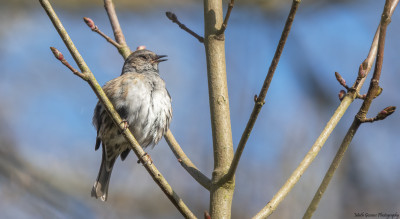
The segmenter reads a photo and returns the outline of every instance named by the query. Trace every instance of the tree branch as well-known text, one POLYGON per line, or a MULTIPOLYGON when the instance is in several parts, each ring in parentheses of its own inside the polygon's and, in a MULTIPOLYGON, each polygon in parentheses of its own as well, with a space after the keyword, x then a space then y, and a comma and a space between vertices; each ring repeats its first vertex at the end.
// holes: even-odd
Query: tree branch
POLYGON ((200 171, 191 161, 186 155, 179 145, 178 143, 172 134, 170 130, 168 130, 165 134, 164 136, 170 148, 184 169, 199 183, 205 188, 210 191, 211 181, 211 180, 200 171))
POLYGON ((341 145, 335 157, 330 166, 328 171, 327 171, 323 180, 308 208, 306 212, 303 217, 303 219, 311 218, 317 207, 319 202, 321 199, 335 171, 339 165, 349 145, 353 138, 361 123, 356 119, 355 118, 346 135, 343 140, 341 145))
POLYGON ((185 218, 196 218, 194 215, 181 199, 174 191, 162 175, 157 169, 152 162, 149 162, 148 156, 145 156, 145 153, 132 134, 129 129, 124 129, 124 125, 119 115, 116 111, 92 73, 74 45, 63 25, 57 16, 48 0, 39 0, 42 6, 48 15, 54 26, 60 35, 80 69, 88 78, 88 82, 91 87, 103 104, 114 123, 119 129, 130 145, 131 148, 137 156, 153 179, 170 200, 185 218))
POLYGON ((276 69, 278 64, 291 28, 291 26, 294 20, 296 12, 301 1, 299 0, 294 0, 283 30, 279 43, 265 79, 264 83, 258 96, 254 97, 255 104, 249 120, 243 133, 234 156, 233 160, 228 172, 221 181, 226 181, 231 180, 234 176, 241 157, 243 151, 256 121, 261 109, 265 102, 265 98, 276 69))
POLYGON ((174 13, 168 11, 166 14, 167 18, 172 21, 172 22, 177 24, 180 28, 188 33, 197 39, 200 43, 204 43, 204 38, 193 31, 180 22, 177 17, 174 13))
POLYGON ((225 31, 227 27, 231 12, 234 6, 234 0, 230 0, 230 3, 229 1, 227 12, 225 16, 223 24, 221 25, 221 29, 219 30, 218 35, 220 35, 224 34, 225 31))
POLYGON ((51 50, 56 58, 60 61, 76 75, 83 79, 83 80, 87 81, 90 79, 87 76, 87 74, 79 72, 79 71, 72 67, 64 57, 62 53, 55 48, 54 47, 50 47, 51 50))
POLYGON ((100 35, 110 43, 118 49, 122 46, 121 45, 102 32, 99 28, 95 25, 93 20, 87 17, 84 17, 83 19, 84 21, 92 31, 98 33, 100 35))
POLYGON ((221 184, 221 178, 227 173, 233 157, 233 147, 231 125, 230 117, 229 100, 227 81, 225 51, 225 41, 217 37, 218 28, 222 25, 223 19, 222 0, 204 0, 204 32, 205 40, 204 42, 206 57, 209 100, 211 120, 211 124, 213 141, 213 147, 214 167, 212 175, 212 182, 210 192, 210 208, 209 210, 211 218, 230 218, 235 182, 234 178, 221 184))
MULTIPOLYGON (((304 173, 321 149, 327 139, 342 117, 344 113, 356 97, 364 82, 365 78, 368 74, 370 69, 371 63, 373 59, 371 59, 376 53, 377 48, 375 43, 373 43, 367 58, 360 67, 357 79, 362 78, 362 80, 356 80, 356 81, 353 87, 355 89, 350 89, 349 91, 343 99, 333 115, 316 141, 302 161, 279 191, 278 191, 267 205, 258 213, 253 218, 264 218, 269 216, 286 196, 304 173)), ((375 36, 374 41, 377 39, 375 36)))
POLYGON ((109 18, 114 34, 116 42, 121 46, 117 48, 119 52, 125 59, 131 54, 131 51, 127 44, 121 28, 119 22, 117 15, 115 11, 115 8, 112 0, 104 0, 104 6, 109 18))
POLYGON ((395 2, 392 0, 387 0, 384 7, 380 24, 380 32, 379 36, 378 45, 377 55, 375 67, 373 75, 368 92, 363 103, 359 112, 356 117, 362 121, 362 120, 366 118, 366 115, 369 109, 373 99, 378 95, 380 90, 379 83, 382 67, 383 62, 384 50, 385 40, 387 27, 391 20, 391 16, 390 11, 391 7, 395 2))

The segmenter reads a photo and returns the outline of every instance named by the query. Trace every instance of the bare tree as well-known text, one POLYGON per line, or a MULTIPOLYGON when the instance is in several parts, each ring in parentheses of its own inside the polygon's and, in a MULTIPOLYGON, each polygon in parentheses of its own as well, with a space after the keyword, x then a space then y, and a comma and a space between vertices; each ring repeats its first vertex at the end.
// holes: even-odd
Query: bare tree
MULTIPOLYGON (((225 31, 228 26, 229 18, 234 6, 234 0, 230 0, 224 17, 222 1, 214 0, 204 0, 204 36, 199 35, 180 22, 175 14, 171 12, 166 13, 167 17, 185 31, 193 36, 204 45, 207 63, 209 98, 213 144, 214 168, 211 180, 197 168, 185 154, 170 131, 164 135, 171 149, 185 170, 200 184, 210 192, 210 202, 209 211, 204 214, 204 218, 230 218, 233 195, 235 188, 235 174, 243 151, 259 114, 264 104, 267 93, 282 53, 298 8, 301 0, 293 0, 292 5, 263 85, 259 94, 254 96, 254 107, 236 150, 233 148, 225 58, 225 31)), ((363 103, 350 128, 335 158, 313 200, 303 218, 310 218, 317 207, 319 201, 359 126, 364 123, 377 121, 384 119, 395 111, 395 107, 391 106, 384 109, 373 118, 365 118, 372 102, 382 91, 379 85, 383 59, 386 30, 398 1, 399 0, 386 0, 380 24, 373 40, 368 56, 360 66, 356 79, 352 87, 348 87, 345 81, 339 73, 335 73, 337 81, 347 90, 340 91, 339 96, 341 102, 323 130, 301 162, 282 187, 266 205, 253 218, 266 218, 274 211, 290 191, 310 165, 315 158, 351 103, 357 98, 362 99, 363 103), (359 93, 373 64, 375 58, 376 64, 367 94, 363 95, 359 93)), ((171 187, 153 163, 149 159, 132 134, 129 129, 125 129, 121 119, 70 38, 48 0, 39 0, 74 59, 80 71, 71 66, 61 53, 56 48, 50 47, 55 56, 59 60, 75 74, 88 83, 104 106, 112 119, 128 142, 138 158, 156 183, 185 218, 197 218, 190 209, 171 187)), ((115 40, 109 37, 101 31, 90 18, 83 18, 91 30, 99 34, 118 49, 123 58, 127 58, 132 50, 127 46, 112 0, 103 0, 114 34, 115 40)))

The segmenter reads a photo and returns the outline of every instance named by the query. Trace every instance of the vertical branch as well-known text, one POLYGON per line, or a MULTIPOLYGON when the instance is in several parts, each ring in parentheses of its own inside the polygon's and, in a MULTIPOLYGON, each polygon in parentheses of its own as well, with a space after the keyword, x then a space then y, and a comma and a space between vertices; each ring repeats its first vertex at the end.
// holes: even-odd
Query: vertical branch
POLYGON ((217 37, 218 31, 222 24, 223 20, 222 1, 218 0, 204 0, 205 33, 204 41, 206 56, 210 109, 213 140, 214 164, 214 168, 212 176, 212 182, 210 192, 210 212, 211 218, 230 218, 232 200, 234 188, 234 179, 222 185, 218 183, 227 172, 233 156, 233 148, 231 128, 230 117, 229 102, 226 73, 225 54, 225 41, 217 37))
POLYGON ((124 58, 125 59, 129 56, 131 52, 128 46, 127 45, 124 35, 120 26, 119 21, 117 15, 115 11, 115 8, 112 0, 104 0, 104 6, 109 18, 114 34, 115 39, 120 46, 118 49, 119 52, 124 58))

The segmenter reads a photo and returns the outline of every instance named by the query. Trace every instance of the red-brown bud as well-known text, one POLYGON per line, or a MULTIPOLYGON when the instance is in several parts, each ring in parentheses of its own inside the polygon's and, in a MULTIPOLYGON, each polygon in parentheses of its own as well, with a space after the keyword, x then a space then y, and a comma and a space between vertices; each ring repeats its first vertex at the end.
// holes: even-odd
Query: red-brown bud
POLYGON ((359 68, 358 76, 362 78, 364 78, 365 77, 367 72, 366 69, 365 70, 362 63, 359 68))
POLYGON ((341 90, 338 95, 340 101, 342 101, 346 94, 346 91, 345 90, 341 90))
POLYGON ((346 87, 346 83, 344 79, 342 77, 338 72, 335 72, 335 76, 337 80, 342 86, 346 87))
POLYGON ((56 48, 52 47, 50 47, 51 50, 56 58, 61 61, 64 60, 63 54, 58 50, 56 48))
POLYGON ((388 106, 390 107, 386 107, 385 109, 378 113, 377 117, 379 120, 383 120, 384 119, 388 116, 395 112, 396 107, 394 106, 388 106))
POLYGON ((93 20, 87 17, 84 17, 83 19, 84 21, 88 26, 89 27, 90 27, 93 31, 96 27, 93 20))

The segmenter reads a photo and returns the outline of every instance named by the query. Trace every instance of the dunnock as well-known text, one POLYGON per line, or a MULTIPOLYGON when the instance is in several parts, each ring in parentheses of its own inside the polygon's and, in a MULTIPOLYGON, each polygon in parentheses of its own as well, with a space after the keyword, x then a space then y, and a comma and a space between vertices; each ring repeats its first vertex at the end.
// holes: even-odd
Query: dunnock
MULTIPOLYGON (((122 120, 128 124, 130 130, 140 145, 144 148, 157 144, 169 127, 172 116, 171 98, 165 87, 165 83, 159 75, 158 64, 167 59, 162 59, 165 55, 158 55, 146 49, 134 51, 126 60, 120 76, 106 83, 103 87, 104 91, 121 117, 122 120)), ((93 124, 97 130, 97 137, 95 147, 96 151, 102 144, 102 160, 98 176, 91 193, 93 197, 99 198, 103 201, 106 201, 111 173, 115 162, 120 154, 123 161, 130 152, 130 148, 124 137, 120 133, 118 128, 109 117, 102 103, 98 102, 94 111, 93 124)))

